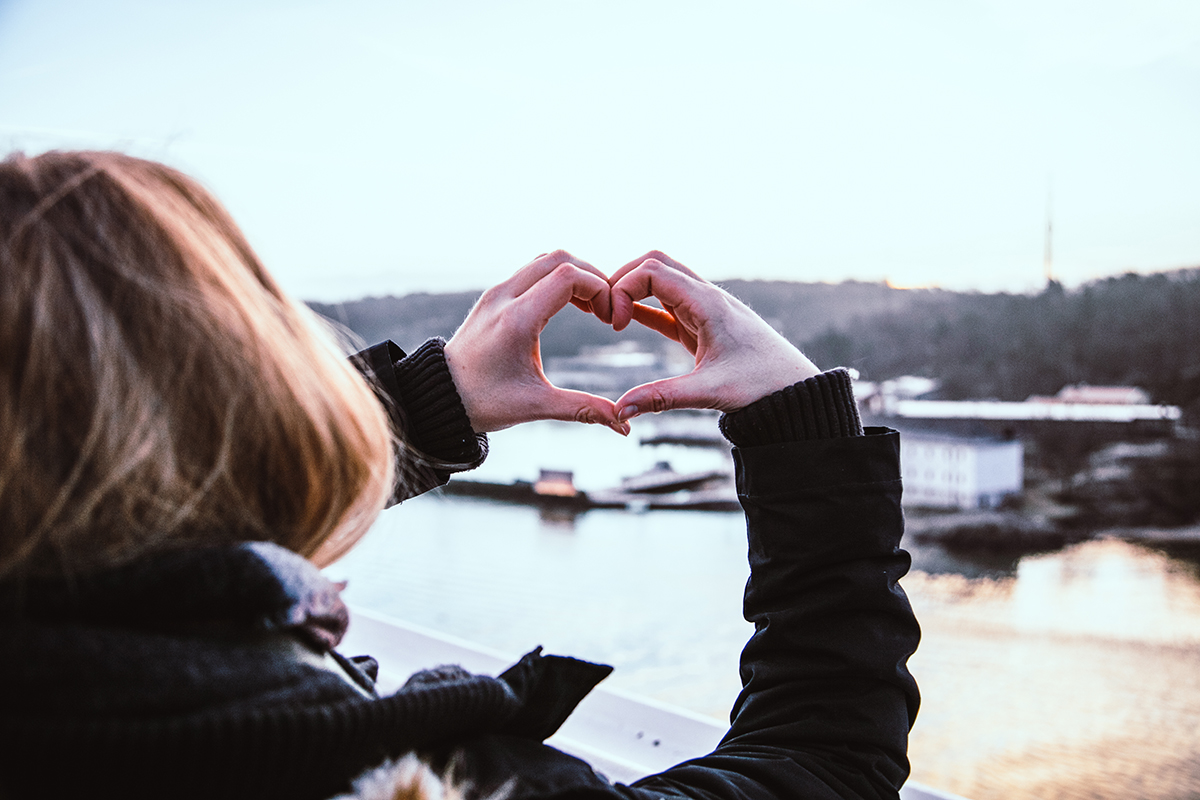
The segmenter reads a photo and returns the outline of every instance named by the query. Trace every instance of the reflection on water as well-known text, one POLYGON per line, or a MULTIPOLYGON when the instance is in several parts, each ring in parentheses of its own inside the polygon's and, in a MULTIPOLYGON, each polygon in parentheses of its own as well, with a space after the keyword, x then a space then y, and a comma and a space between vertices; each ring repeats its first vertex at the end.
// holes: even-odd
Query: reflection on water
MULTIPOLYGON (((923 628, 922 646, 910 664, 922 688, 923 702, 910 747, 914 779, 974 798, 1179 798, 1200 796, 1200 582, 1195 565, 1120 541, 1094 541, 1056 553, 1014 559, 974 558, 928 546, 913 547, 914 571, 903 581, 923 628)), ((737 656, 752 628, 740 618, 741 594, 747 574, 743 520, 738 513, 590 511, 576 517, 475 500, 422 497, 387 512, 359 548, 329 571, 350 581, 348 597, 353 602, 515 654, 536 646, 616 665, 610 684, 724 719, 738 688, 737 656)), ((645 468, 623 457, 583 471, 593 486, 645 468)), ((535 461, 526 451, 513 459, 535 461)))
POLYGON ((1100 540, 1080 544, 1058 553, 1029 556, 1013 560, 1012 570, 990 571, 969 568, 958 573, 945 568, 950 558, 928 553, 925 548, 915 548, 913 573, 903 582, 910 595, 921 600, 923 615, 935 615, 962 624, 1009 630, 1025 635, 1081 636, 1136 642, 1180 645, 1200 643, 1200 584, 1194 566, 1147 549, 1116 540, 1100 540))
POLYGON ((1200 792, 1200 584, 1192 565, 1119 541, 1086 542, 1059 553, 1023 558, 1013 577, 985 578, 915 572, 904 581, 925 633, 921 647, 910 663, 925 697, 910 749, 916 779, 976 798, 1022 797, 1055 798, 1196 797, 1200 792))
POLYGON ((966 553, 958 550, 950 551, 934 545, 923 545, 912 542, 905 542, 905 546, 913 556, 913 569, 930 574, 950 574, 973 578, 994 578, 1015 576, 1021 559, 1015 555, 989 552, 983 553, 966 553))

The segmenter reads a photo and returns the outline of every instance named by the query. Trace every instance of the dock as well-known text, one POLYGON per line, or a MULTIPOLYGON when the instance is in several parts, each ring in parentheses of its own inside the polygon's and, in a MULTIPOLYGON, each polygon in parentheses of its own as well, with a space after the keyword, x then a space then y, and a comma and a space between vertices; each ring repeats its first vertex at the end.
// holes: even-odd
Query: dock
POLYGON ((506 502, 533 505, 541 508, 581 512, 592 509, 727 511, 740 511, 740 507, 730 473, 718 470, 689 473, 676 473, 667 462, 660 462, 653 468, 643 473, 623 479, 618 486, 608 489, 585 492, 574 487, 572 472, 544 469, 536 481, 516 481, 505 484, 453 479, 440 490, 446 495, 483 498, 506 502))

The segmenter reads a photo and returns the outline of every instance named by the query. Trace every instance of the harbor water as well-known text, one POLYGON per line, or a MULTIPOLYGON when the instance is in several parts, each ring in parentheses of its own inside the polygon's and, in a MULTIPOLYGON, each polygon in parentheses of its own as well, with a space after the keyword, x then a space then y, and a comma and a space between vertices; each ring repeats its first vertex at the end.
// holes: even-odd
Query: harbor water
MULTIPOLYGON (((903 582, 923 629, 922 645, 909 664, 923 690, 922 708, 911 738, 912 779, 972 798, 1180 798, 1200 796, 1200 572, 1195 564, 1114 539, 1080 543, 1060 552, 1009 559, 986 558, 908 544, 915 566, 903 582)), ((346 595, 352 603, 517 655, 534 647, 615 665, 608 684, 724 720, 738 689, 737 659, 752 627, 741 618, 741 595, 748 572, 743 518, 735 512, 591 510, 577 515, 548 514, 531 507, 429 494, 387 511, 357 549, 327 571, 350 582, 346 595)), ((471 477, 494 481, 535 478, 539 468, 571 469, 583 489, 603 488, 665 459, 681 472, 729 467, 728 454, 718 449, 640 446, 602 429, 543 422, 496 434, 488 463, 471 477)))

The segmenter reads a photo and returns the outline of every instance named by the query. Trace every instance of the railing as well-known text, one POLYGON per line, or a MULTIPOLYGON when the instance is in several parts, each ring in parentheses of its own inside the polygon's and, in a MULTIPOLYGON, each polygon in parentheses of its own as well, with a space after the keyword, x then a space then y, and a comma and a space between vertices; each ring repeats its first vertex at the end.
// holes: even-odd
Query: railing
MULTIPOLYGON (((599 686, 585 698, 548 744, 584 759, 612 780, 626 783, 713 750, 726 728, 711 718, 614 689, 599 686)), ((353 609, 352 624, 340 650, 349 655, 369 653, 380 662, 378 689, 384 693, 396 690, 415 671, 439 664, 458 664, 475 673, 496 675, 512 663, 514 658, 462 640, 361 609, 353 609)), ((964 800, 957 796, 910 782, 901 791, 902 800, 964 800)))

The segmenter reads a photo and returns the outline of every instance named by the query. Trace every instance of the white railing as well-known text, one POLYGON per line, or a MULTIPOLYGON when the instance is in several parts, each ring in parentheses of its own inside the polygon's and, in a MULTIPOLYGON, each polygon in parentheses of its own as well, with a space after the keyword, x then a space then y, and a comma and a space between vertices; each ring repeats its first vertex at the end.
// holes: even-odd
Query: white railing
MULTIPOLYGON (((614 689, 599 686, 588 695, 548 744, 584 759, 612 780, 626 783, 711 751, 726 731, 725 727, 711 718, 614 689)), ((352 624, 340 650, 350 656, 368 652, 380 662, 378 687, 382 694, 398 689, 412 672, 439 664, 457 664, 474 673, 495 675, 512 664, 515 658, 459 639, 356 607, 352 613, 352 624)), ((902 800, 964 800, 956 796, 911 782, 900 791, 902 800)))

